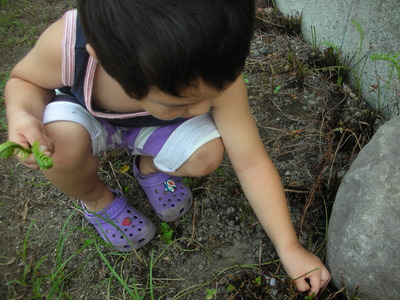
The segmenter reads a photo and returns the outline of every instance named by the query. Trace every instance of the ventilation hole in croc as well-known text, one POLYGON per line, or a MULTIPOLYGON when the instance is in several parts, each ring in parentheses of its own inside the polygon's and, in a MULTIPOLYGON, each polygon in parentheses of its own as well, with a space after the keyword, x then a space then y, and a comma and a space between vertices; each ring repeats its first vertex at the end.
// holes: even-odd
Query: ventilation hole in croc
POLYGON ((132 225, 131 228, 135 228, 135 225, 132 225))
POLYGON ((176 199, 180 202, 182 201, 180 198, 176 199))
POLYGON ((116 219, 116 223, 119 223, 120 221, 120 219, 116 219))
POLYGON ((105 231, 108 233, 110 233, 112 231, 108 229, 108 230, 105 231))
POLYGON ((167 205, 164 203, 163 206, 164 207, 167 205))
POLYGON ((125 236, 120 236, 120 239, 123 239, 124 237, 125 236))
POLYGON ((159 191, 157 189, 153 192, 158 193, 159 191))
POLYGON ((127 213, 131 213, 131 209, 130 211, 128 208, 127 213))
POLYGON ((164 191, 164 194, 167 194, 167 191, 164 191))
POLYGON ((141 231, 143 229, 139 228, 138 227, 138 231, 141 231))
POLYGON ((178 195, 174 194, 173 193, 173 197, 176 197, 178 195))
POLYGON ((183 208, 182 208, 179 213, 182 214, 183 213, 185 209, 183 208))
POLYGON ((144 239, 145 238, 141 239, 137 242, 142 243, 146 240, 144 239))
POLYGON ((171 202, 172 200, 173 199, 168 199, 168 202, 171 202))
POLYGON ((141 224, 143 224, 143 221, 138 222, 141 224))
POLYGON ((132 237, 133 235, 134 234, 130 233, 129 236, 132 237))
POLYGON ((161 198, 160 196, 159 201, 162 201, 162 197, 161 198))
POLYGON ((129 230, 127 229, 126 227, 124 230, 125 232, 129 230))
POLYGON ((137 216, 132 217, 135 219, 136 219, 139 217, 137 216))
POLYGON ((116 237, 115 233, 114 235, 113 233, 112 237, 116 237))
POLYGON ((179 193, 183 196, 185 193, 183 192, 179 193))
POLYGON ((170 205, 173 207, 175 207, 175 204, 170 205))
POLYGON ((124 248, 130 248, 130 246, 129 245, 125 245, 124 248))

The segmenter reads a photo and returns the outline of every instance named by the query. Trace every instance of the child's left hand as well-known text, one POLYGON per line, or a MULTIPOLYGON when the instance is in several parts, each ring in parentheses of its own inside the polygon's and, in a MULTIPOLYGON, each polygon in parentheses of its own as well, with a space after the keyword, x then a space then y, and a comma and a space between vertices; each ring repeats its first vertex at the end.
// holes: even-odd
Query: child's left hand
POLYGON ((298 290, 302 292, 309 291, 308 296, 314 293, 316 294, 327 285, 330 279, 330 273, 318 257, 304 249, 299 245, 287 249, 282 253, 280 253, 280 257, 287 274, 294 280, 298 290))

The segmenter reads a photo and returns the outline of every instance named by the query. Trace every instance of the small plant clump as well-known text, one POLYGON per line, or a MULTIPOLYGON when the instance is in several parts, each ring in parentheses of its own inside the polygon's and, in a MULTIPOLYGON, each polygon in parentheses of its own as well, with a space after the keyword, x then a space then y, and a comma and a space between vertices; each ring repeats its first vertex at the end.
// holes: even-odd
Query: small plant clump
POLYGON ((263 275, 251 273, 244 271, 237 275, 231 275, 227 277, 227 285, 226 289, 230 297, 229 299, 273 299, 277 290, 275 289, 276 281, 274 277, 270 278, 264 274, 263 275))
POLYGON ((174 232, 174 231, 166 222, 162 222, 160 226, 161 234, 161 239, 168 244, 170 244, 174 241, 172 239, 174 232))
POLYGON ((31 148, 26 148, 15 142, 9 141, 0 144, 0 158, 5 159, 15 155, 21 155, 22 159, 26 158, 29 154, 33 154, 37 162, 40 169, 45 170, 50 169, 53 165, 53 160, 42 152, 39 145, 39 142, 34 142, 31 148))

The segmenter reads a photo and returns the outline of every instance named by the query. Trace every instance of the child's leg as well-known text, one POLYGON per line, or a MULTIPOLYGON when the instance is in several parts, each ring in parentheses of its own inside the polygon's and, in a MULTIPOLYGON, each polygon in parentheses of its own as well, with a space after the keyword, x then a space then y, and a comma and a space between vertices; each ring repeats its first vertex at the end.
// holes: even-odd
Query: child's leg
POLYGON ((81 200, 84 202, 88 210, 93 211, 98 211, 106 207, 111 204, 115 197, 105 184, 97 177, 98 165, 98 158, 92 155, 91 140, 87 131, 84 127, 79 124, 72 122, 57 121, 46 124, 47 135, 54 141, 55 149, 53 156, 54 163, 54 167, 44 172, 45 174, 52 183, 58 188, 65 193, 81 200))
MULTIPOLYGON (((216 138, 208 142, 195 151, 176 171, 172 172, 164 172, 174 176, 182 177, 186 176, 195 177, 202 177, 207 175, 213 172, 217 169, 221 162, 224 154, 224 146, 220 138, 216 138)), ((154 163, 153 157, 147 156, 141 156, 140 163, 139 167, 142 174, 147 175, 158 171, 154 163)))
MULTIPOLYGON (((215 170, 219 165, 222 159, 224 152, 224 147, 217 129, 211 114, 205 114, 193 118, 178 124, 146 129, 143 130, 143 137, 136 139, 135 144, 127 143, 131 149, 134 149, 133 154, 142 156, 140 160, 140 170, 143 175, 151 174, 157 171, 178 176, 191 176, 198 177, 206 175, 215 170)), ((129 137, 124 137, 125 140, 130 140, 129 137)))
POLYGON ((204 176, 214 171, 219 165, 223 157, 224 146, 210 114, 199 116, 177 125, 145 129, 147 133, 145 138, 139 138, 133 148, 141 156, 135 159, 134 168, 134 174, 139 183, 143 188, 150 202, 159 218, 167 222, 176 220, 188 211, 192 203, 192 192, 181 176, 204 176))
POLYGON ((80 106, 74 103, 58 101, 48 105, 44 114, 44 121, 48 135, 54 142, 55 150, 53 154, 54 166, 45 172, 46 175, 53 184, 65 193, 82 200, 86 219, 95 227, 103 239, 110 243, 117 249, 121 251, 128 251, 142 247, 154 237, 156 229, 151 221, 130 205, 120 191, 110 191, 104 183, 97 177, 98 165, 98 159, 92 154, 105 149, 107 133, 98 121, 80 106))

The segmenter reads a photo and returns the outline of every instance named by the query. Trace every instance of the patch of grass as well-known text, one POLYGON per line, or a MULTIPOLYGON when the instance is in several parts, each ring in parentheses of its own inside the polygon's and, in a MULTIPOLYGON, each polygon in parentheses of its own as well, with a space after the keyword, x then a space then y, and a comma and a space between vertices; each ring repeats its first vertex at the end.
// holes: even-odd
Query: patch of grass
MULTIPOLYGON (((136 300, 140 300, 144 299, 144 296, 141 296, 139 290, 136 285, 134 281, 132 289, 129 284, 126 281, 115 269, 107 258, 106 255, 104 255, 100 249, 98 244, 94 238, 94 244, 96 248, 98 254, 103 262, 104 262, 111 274, 111 278, 112 278, 116 279, 121 286, 125 292, 127 292, 132 299, 136 300)), ((110 281, 113 279, 109 279, 110 281)))
POLYGON ((320 68, 314 69, 313 72, 323 72, 327 75, 329 80, 337 81, 336 82, 337 87, 341 87, 343 83, 344 78, 351 69, 351 67, 344 62, 342 52, 338 47, 337 48, 334 44, 327 42, 324 43, 329 47, 322 52, 322 56, 325 66, 320 68))
POLYGON ((23 21, 25 15, 32 13, 33 7, 27 0, 13 1, 5 0, 1 0, 0 29, 0 45, 2 46, 19 45, 23 44, 32 46, 36 40, 39 33, 37 27, 30 22, 23 21))
POLYGON ((315 27, 311 28, 313 55, 313 63, 316 67, 312 71, 324 74, 328 80, 335 80, 338 87, 342 87, 342 85, 349 72, 351 72, 355 75, 356 85, 356 89, 360 96, 360 90, 361 78, 366 63, 365 56, 363 56, 364 42, 364 32, 361 25, 356 20, 352 20, 352 24, 355 26, 359 33, 359 41, 358 46, 354 53, 351 57, 345 57, 341 48, 331 42, 327 41, 318 44, 315 27))
MULTIPOLYGON (((38 16, 47 16, 54 8, 49 4, 38 5, 37 1, 21 0, 16 1, 10 0, 0 0, 0 48, 8 49, 16 49, 22 47, 27 49, 32 48, 42 31, 53 21, 48 18, 44 18, 45 22, 38 16)), ((4 87, 10 72, 10 70, 8 66, 0 70, 0 130, 7 130, 4 102, 4 87)), ((71 8, 76 7, 75 1, 68 0, 65 4, 66 8, 71 8)), ((2 55, 10 53, 10 51, 0 51, 2 55)))
POLYGON ((74 228, 71 229, 68 225, 75 212, 72 212, 64 223, 55 248, 55 258, 50 258, 44 255, 36 261, 29 261, 28 257, 30 257, 29 251, 30 247, 33 243, 30 239, 30 233, 36 221, 32 221, 27 230, 24 238, 21 252, 19 254, 21 262, 22 268, 21 274, 15 274, 16 278, 6 283, 6 285, 9 289, 9 295, 14 298, 23 297, 30 295, 30 299, 73 299, 64 292, 64 287, 72 273, 65 273, 66 265, 73 263, 74 259, 93 243, 93 239, 85 241, 84 245, 73 253, 65 256, 65 243, 71 233, 78 229, 74 228), (46 272, 42 265, 47 262, 54 259, 54 266, 51 270, 46 272))
POLYGON ((7 130, 6 113, 5 106, 4 91, 5 85, 8 79, 9 73, 10 72, 0 72, 0 130, 7 130))
POLYGON ((359 35, 358 45, 353 54, 345 57, 339 47, 328 41, 318 45, 315 31, 315 27, 311 29, 315 61, 314 62, 318 67, 313 70, 315 72, 323 72, 329 75, 328 79, 335 79, 338 87, 342 87, 342 84, 347 75, 351 72, 355 81, 354 88, 357 94, 358 98, 361 98, 361 87, 363 78, 364 70, 368 60, 375 61, 386 62, 388 65, 387 77, 379 79, 377 85, 372 85, 370 92, 378 91, 377 107, 379 111, 383 110, 381 101, 386 98, 390 90, 393 89, 396 95, 400 94, 400 89, 395 85, 395 80, 400 80, 400 53, 377 53, 369 54, 369 50, 364 51, 365 45, 365 33, 361 24, 356 20, 350 20, 357 30, 359 35), (326 46, 325 50, 319 51, 320 46, 326 46), (397 79, 395 74, 397 71, 397 79))
MULTIPOLYGON (((397 71, 397 80, 400 81, 400 52, 395 54, 381 53, 376 53, 368 57, 373 61, 377 61, 384 62, 388 64, 388 68, 386 80, 384 80, 382 84, 379 84, 375 87, 378 91, 378 107, 382 106, 381 105, 381 99, 385 99, 391 89, 395 90, 396 94, 400 96, 400 87, 394 84, 396 78, 395 74, 397 71)), ((373 86, 371 90, 376 90, 373 86)))
MULTIPOLYGON (((220 271, 217 274, 213 275, 214 279, 207 282, 195 285, 187 288, 177 293, 173 298, 175 300, 182 299, 190 299, 190 295, 197 291, 204 289, 205 294, 208 299, 234 299, 235 294, 239 296, 238 291, 242 289, 252 294, 250 298, 237 298, 240 299, 270 299, 268 298, 256 298, 254 292, 253 287, 250 287, 245 284, 243 285, 235 283, 230 282, 229 278, 233 278, 234 274, 239 273, 246 272, 246 270, 250 270, 261 274, 265 274, 264 270, 262 270, 262 267, 275 264, 279 262, 279 260, 274 260, 276 261, 272 261, 259 264, 237 265, 233 265, 220 271), (226 294, 222 297, 219 293, 221 290, 221 285, 227 284, 226 291, 231 293, 230 297, 225 298, 226 294)), ((256 278, 260 276, 259 274, 257 276, 252 278, 250 281, 259 287, 263 287, 263 284, 258 284, 258 279, 256 278)), ((238 277, 239 281, 243 283, 245 281, 244 277, 238 277)))
POLYGON ((281 33, 284 33, 290 36, 299 36, 301 31, 302 15, 286 16, 279 12, 274 3, 267 8, 263 8, 259 7, 256 12, 256 23, 257 28, 267 32, 271 30, 277 31, 281 33))
MULTIPOLYGON (((164 299, 163 290, 168 284, 163 283, 161 279, 154 277, 154 273, 157 263, 162 262, 163 258, 171 247, 175 248, 183 252, 191 252, 196 251, 203 246, 198 242, 196 249, 185 249, 180 246, 182 242, 190 243, 191 239, 183 238, 173 240, 164 247, 156 257, 155 253, 155 249, 150 249, 148 259, 142 259, 136 251, 125 253, 120 253, 113 251, 105 254, 99 245, 104 243, 100 238, 93 238, 93 243, 97 252, 98 256, 106 266, 109 273, 105 280, 107 286, 109 291, 109 298, 124 299, 128 298, 134 300, 151 299, 149 300, 164 299), (135 266, 135 271, 133 276, 125 271, 132 268, 125 266, 131 264, 135 261, 133 256, 139 261, 140 266, 135 266), (116 288, 122 290, 117 292, 119 296, 115 298, 116 288), (162 286, 156 283, 161 281, 162 286)), ((169 282, 174 279, 168 279, 169 282)))

